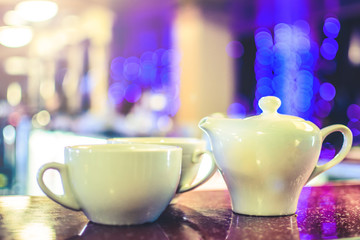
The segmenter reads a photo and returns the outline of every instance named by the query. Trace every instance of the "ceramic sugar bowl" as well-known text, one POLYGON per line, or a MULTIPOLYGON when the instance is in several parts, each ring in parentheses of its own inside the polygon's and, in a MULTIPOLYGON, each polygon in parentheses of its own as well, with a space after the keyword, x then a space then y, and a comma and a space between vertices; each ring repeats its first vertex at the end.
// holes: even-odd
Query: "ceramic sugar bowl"
POLYGON ((320 130, 315 124, 298 117, 280 114, 277 111, 281 104, 280 99, 270 96, 260 99, 259 105, 263 112, 259 115, 243 119, 236 119, 205 117, 200 121, 199 127, 209 136, 216 162, 224 178, 231 196, 232 208, 235 213, 251 215, 268 216, 290 215, 295 213, 299 196, 304 185, 311 179, 342 161, 352 147, 352 133, 345 125, 331 125, 320 130), (343 144, 341 149, 333 159, 322 165, 317 165, 323 141, 330 134, 337 131, 343 133, 343 144))

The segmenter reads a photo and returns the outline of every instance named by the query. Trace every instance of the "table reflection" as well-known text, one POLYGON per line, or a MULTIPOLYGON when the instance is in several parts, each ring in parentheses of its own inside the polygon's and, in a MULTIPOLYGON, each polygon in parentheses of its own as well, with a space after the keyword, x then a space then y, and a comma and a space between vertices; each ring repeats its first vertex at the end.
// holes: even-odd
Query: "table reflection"
POLYGON ((296 217, 295 215, 279 217, 269 217, 249 216, 233 214, 232 216, 231 223, 226 239, 226 240, 249 239, 291 239, 295 240, 300 239, 299 231, 296 217))
POLYGON ((110 226, 98 224, 91 222, 89 222, 84 228, 79 235, 74 236, 68 239, 71 240, 80 239, 97 240, 101 239, 104 240, 108 240, 119 239, 121 236, 121 239, 135 240, 144 239, 149 239, 168 240, 167 236, 163 230, 157 223, 145 224, 137 226, 122 226, 124 227, 116 226, 110 226))
POLYGON ((0 239, 110 239, 145 239, 150 240, 175 239, 212 239, 226 240, 243 239, 288 239, 292 240, 305 239, 326 239, 347 238, 360 239, 360 183, 352 184, 327 185, 319 187, 305 187, 301 193, 297 211, 295 215, 276 217, 266 217, 239 215, 232 212, 228 191, 193 191, 179 195, 177 204, 171 204, 155 223, 132 226, 111 226, 101 225, 90 222, 82 212, 72 211, 57 204, 46 197, 22 196, 0 197, 0 239))

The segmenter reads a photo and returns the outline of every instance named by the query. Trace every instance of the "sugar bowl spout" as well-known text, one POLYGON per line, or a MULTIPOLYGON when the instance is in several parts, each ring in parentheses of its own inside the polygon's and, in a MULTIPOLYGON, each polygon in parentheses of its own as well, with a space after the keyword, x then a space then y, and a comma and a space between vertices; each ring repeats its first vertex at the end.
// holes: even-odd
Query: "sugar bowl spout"
POLYGON ((221 137, 226 137, 230 132, 231 134, 231 129, 232 129, 237 126, 240 126, 241 119, 233 119, 227 118, 223 115, 213 114, 212 116, 208 116, 201 119, 198 125, 201 130, 207 135, 210 141, 212 148, 216 147, 221 139, 221 137))

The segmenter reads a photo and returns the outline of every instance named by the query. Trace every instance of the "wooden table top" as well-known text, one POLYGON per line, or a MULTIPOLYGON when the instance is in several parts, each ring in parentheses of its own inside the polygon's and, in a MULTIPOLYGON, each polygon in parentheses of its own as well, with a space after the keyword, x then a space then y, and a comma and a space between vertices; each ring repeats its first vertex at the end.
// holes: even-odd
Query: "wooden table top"
POLYGON ((295 215, 279 217, 255 217, 234 214, 231 210, 229 194, 227 190, 211 191, 193 191, 182 194, 176 199, 176 203, 170 205, 155 223, 136 226, 120 227, 99 225, 88 221, 83 213, 69 210, 57 204, 46 197, 38 196, 0 196, 0 239, 112 239, 155 239, 159 240, 166 239, 229 239, 324 239, 349 238, 360 239, 360 182, 342 184, 330 184, 319 187, 304 187, 299 201, 297 213, 295 215))

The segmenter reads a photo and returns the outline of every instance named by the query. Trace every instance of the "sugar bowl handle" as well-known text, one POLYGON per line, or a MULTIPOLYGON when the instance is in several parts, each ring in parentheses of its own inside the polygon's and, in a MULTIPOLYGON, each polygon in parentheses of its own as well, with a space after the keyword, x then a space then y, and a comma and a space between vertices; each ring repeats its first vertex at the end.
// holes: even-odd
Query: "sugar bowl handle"
POLYGON ((63 206, 70 209, 75 210, 80 210, 80 207, 73 194, 71 190, 68 174, 67 166, 63 164, 54 162, 50 162, 52 163, 47 163, 42 166, 38 171, 37 177, 37 181, 41 189, 49 198, 63 206), (43 179, 44 173, 49 169, 53 169, 58 171, 61 177, 62 184, 64 193, 65 194, 61 195, 56 194, 49 189, 46 185, 43 179))
POLYGON ((318 175, 336 165, 342 161, 346 156, 350 150, 352 146, 353 136, 351 130, 347 127, 343 125, 339 124, 335 124, 337 125, 332 125, 321 129, 320 133, 322 138, 322 142, 323 142, 325 138, 329 135, 334 132, 341 132, 343 136, 343 142, 342 146, 340 150, 335 157, 328 162, 322 165, 316 165, 313 171, 308 180, 308 182, 318 175))

